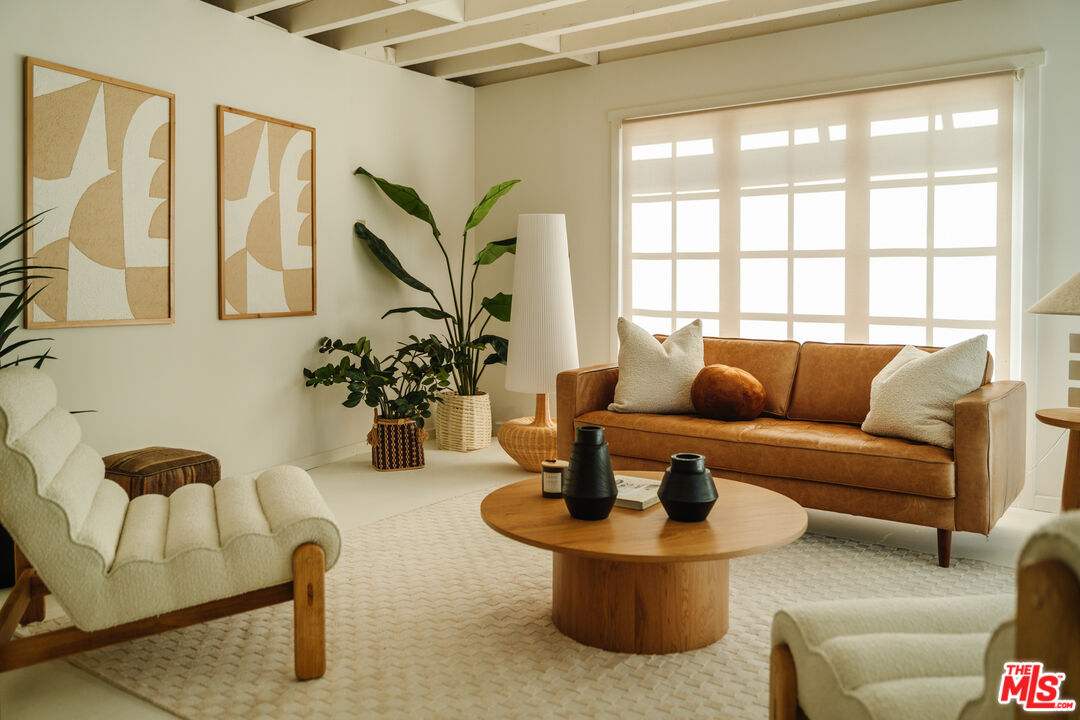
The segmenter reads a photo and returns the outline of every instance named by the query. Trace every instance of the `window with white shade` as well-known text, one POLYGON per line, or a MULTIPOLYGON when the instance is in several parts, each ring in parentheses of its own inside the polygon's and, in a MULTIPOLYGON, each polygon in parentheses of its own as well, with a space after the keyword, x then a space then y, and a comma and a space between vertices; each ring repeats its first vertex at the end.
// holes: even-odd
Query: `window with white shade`
POLYGON ((1012 228, 1013 74, 999 74, 624 121, 622 132, 622 313, 652 332, 669 332, 694 318, 702 318, 706 335, 823 341, 945 345, 985 332, 1000 371, 1008 374, 1012 228))

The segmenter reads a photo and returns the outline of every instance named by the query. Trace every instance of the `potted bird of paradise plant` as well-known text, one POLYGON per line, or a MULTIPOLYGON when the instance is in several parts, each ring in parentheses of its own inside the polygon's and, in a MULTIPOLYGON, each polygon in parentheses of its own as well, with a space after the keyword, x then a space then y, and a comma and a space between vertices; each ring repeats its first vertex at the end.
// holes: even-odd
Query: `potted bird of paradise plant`
POLYGON ((480 299, 477 307, 476 280, 479 267, 493 263, 504 254, 516 252, 516 238, 489 242, 473 257, 467 285, 467 233, 481 223, 498 200, 510 191, 519 180, 510 180, 493 186, 470 213, 462 231, 460 258, 454 268, 430 208, 412 187, 396 184, 374 175, 361 167, 354 173, 372 181, 388 198, 409 215, 426 223, 444 261, 450 288, 450 297, 441 299, 430 286, 409 273, 384 241, 362 222, 355 223, 356 235, 379 262, 405 285, 429 296, 434 305, 397 307, 386 311, 382 317, 400 313, 415 313, 425 318, 442 322, 445 333, 438 338, 451 353, 453 389, 443 393, 436 415, 436 436, 439 448, 461 451, 476 450, 491 444, 491 417, 489 396, 479 389, 479 382, 487 366, 506 363, 508 346, 506 338, 486 331, 492 318, 505 322, 510 320, 512 297, 502 292, 480 299))

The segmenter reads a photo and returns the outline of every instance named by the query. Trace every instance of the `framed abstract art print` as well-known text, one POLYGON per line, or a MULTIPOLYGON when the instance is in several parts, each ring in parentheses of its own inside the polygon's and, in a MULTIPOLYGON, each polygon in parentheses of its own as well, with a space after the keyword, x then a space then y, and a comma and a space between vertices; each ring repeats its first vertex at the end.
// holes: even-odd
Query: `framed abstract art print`
POLYGON ((174 158, 174 96, 166 92, 28 57, 25 62, 25 207, 27 218, 42 212, 40 221, 25 237, 25 254, 35 265, 62 268, 48 272, 52 279, 31 281, 31 292, 45 286, 26 309, 25 326, 31 328, 160 323, 174 322, 173 231, 174 158))
POLYGON ((219 316, 223 319, 279 317, 316 314, 315 132, 313 128, 219 105, 218 118, 219 316))

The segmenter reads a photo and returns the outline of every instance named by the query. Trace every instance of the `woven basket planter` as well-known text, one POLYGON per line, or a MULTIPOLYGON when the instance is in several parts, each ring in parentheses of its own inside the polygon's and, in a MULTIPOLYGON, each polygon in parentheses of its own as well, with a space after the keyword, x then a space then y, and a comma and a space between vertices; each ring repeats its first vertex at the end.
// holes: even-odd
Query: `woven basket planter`
POLYGON ((460 395, 455 392, 442 393, 443 400, 436 408, 436 436, 438 448, 462 452, 472 451, 490 446, 492 441, 492 425, 490 405, 490 397, 485 393, 474 395, 460 395))
POLYGON ((376 414, 374 424, 367 437, 367 442, 372 448, 372 466, 379 471, 392 471, 424 468, 425 462, 423 444, 427 437, 426 431, 416 425, 412 419, 382 419, 376 414))

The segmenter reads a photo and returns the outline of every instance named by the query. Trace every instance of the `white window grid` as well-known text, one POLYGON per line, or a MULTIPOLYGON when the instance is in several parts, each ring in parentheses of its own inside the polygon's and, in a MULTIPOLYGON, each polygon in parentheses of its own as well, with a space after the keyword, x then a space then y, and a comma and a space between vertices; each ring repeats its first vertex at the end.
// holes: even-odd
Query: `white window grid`
MULTIPOLYGON (((837 178, 788 179, 783 187, 745 187, 739 179, 738 164, 742 151, 735 115, 744 108, 721 109, 648 120, 649 130, 635 138, 630 120, 624 126, 622 227, 623 313, 641 321, 656 320, 674 329, 698 317, 704 321, 707 334, 739 338, 743 321, 783 323, 782 338, 798 338, 797 323, 839 324, 843 329, 843 342, 871 342, 871 325, 924 330, 912 343, 922 345, 949 344, 954 332, 988 332, 999 371, 1008 372, 1011 268, 1012 157, 1011 74, 999 74, 986 95, 998 111, 993 135, 996 146, 993 165, 936 171, 927 164, 916 178, 911 171, 884 173, 873 169, 869 163, 872 120, 854 99, 863 92, 835 96, 844 112, 815 126, 823 143, 830 126, 845 126, 844 144, 845 170, 842 182, 826 182, 837 178), (935 205, 938 188, 996 182, 996 243, 985 247, 940 247, 935 241, 935 205), (993 257, 995 286, 993 320, 951 317, 935 314, 935 271, 938 259, 993 257), (870 190, 896 188, 926 188, 925 247, 870 248, 869 216, 870 190), (875 258, 917 258, 925 261, 925 317, 870 314, 869 266, 875 258), (845 201, 845 240, 843 249, 795 249, 796 195, 829 192, 843 190, 845 201), (797 260, 839 258, 844 260, 844 310, 838 314, 795 312, 795 267, 797 260), (740 205, 742 197, 785 196, 787 211, 786 246, 781 249, 744 249, 740 242, 740 205), (747 312, 740 304, 740 269, 743 259, 773 259, 786 261, 786 306, 782 312, 747 312), (713 252, 688 252, 679 250, 677 203, 688 200, 714 200, 718 202, 719 248, 713 252), (678 302, 680 260, 718 260, 720 272, 716 310, 683 310, 678 302), (633 251, 632 205, 636 203, 670 203, 670 250, 658 252, 633 251), (711 140, 713 153, 692 159, 712 158, 720 167, 714 188, 678 190, 676 151, 680 142, 711 140), (633 260, 661 260, 670 263, 670 299, 667 310, 633 306, 633 260), (629 173, 632 163, 670 166, 673 182, 668 190, 652 186, 636 194, 629 173), (634 145, 662 145, 669 142, 671 156, 633 161, 634 145), (691 129, 676 124, 688 116, 690 121, 691 129), (664 132, 664 120, 674 120, 670 131, 664 132)), ((931 152, 936 140, 952 129, 952 108, 936 108, 932 101, 923 112, 931 121, 924 137, 931 152)), ((968 78, 924 84, 935 88, 935 97, 949 97, 947 85, 973 82, 968 78)), ((807 126, 797 122, 780 129, 792 132, 807 126)), ((807 101, 795 100, 770 104, 780 106, 807 101)), ((890 87, 865 93, 889 93, 890 87)))

